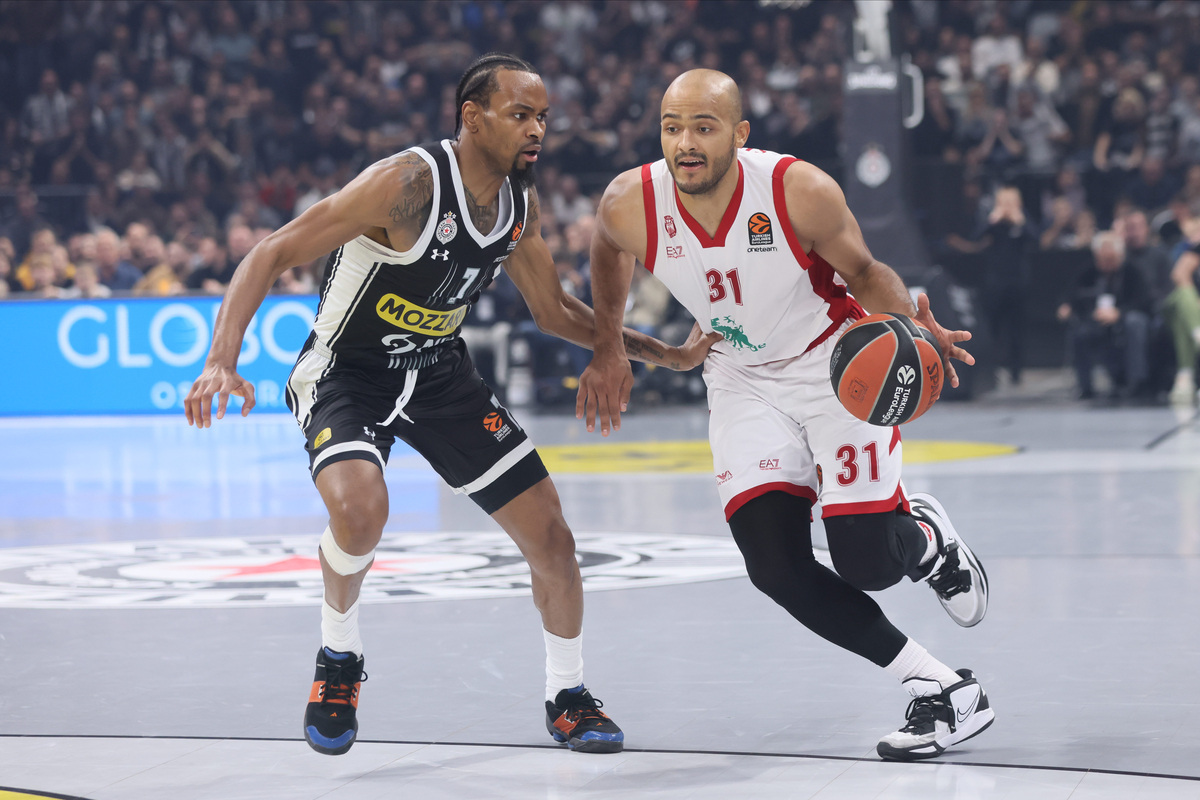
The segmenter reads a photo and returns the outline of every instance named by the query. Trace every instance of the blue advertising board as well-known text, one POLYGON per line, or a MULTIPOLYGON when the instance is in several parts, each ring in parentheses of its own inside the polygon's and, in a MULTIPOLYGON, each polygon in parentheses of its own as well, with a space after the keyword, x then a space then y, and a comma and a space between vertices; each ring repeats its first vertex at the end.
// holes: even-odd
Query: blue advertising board
MULTIPOLYGON (((182 298, 160 299, 119 299, 67 301, 0 301, 0 415, 123 414, 182 413, 183 399, 202 369, 211 341, 212 327, 221 303, 220 298, 182 298)), ((286 412, 283 386, 312 325, 318 302, 317 296, 268 296, 248 327, 238 364, 238 373, 255 385, 258 410, 286 412)), ((235 407, 241 407, 239 398, 231 398, 235 407)))

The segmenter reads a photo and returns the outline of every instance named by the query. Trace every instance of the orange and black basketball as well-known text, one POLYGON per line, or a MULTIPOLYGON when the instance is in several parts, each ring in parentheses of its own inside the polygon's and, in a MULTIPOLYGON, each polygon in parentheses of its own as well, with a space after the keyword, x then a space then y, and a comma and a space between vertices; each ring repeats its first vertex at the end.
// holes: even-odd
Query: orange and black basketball
POLYGON ((830 361, 831 382, 840 402, 858 419, 880 426, 895 426, 913 420, 925 413, 939 397, 943 381, 943 369, 937 341, 928 330, 902 314, 872 314, 855 322, 839 338, 830 361))

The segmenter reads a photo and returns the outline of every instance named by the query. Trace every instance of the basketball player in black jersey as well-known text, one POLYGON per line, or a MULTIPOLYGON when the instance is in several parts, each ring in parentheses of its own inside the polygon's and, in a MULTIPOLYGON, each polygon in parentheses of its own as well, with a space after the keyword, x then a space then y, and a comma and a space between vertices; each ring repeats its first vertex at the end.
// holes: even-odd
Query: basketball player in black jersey
MULTIPOLYGON (((243 416, 254 407, 254 387, 235 372, 244 332, 271 285, 285 270, 331 251, 314 328, 287 383, 287 400, 306 436, 312 476, 331 517, 319 547, 325 590, 317 669, 304 720, 305 738, 316 751, 334 755, 346 752, 356 739, 359 685, 365 677, 358 627, 358 596, 388 516, 388 496, 382 471, 397 436, 422 454, 455 491, 467 494, 512 537, 529 563, 535 604, 541 612, 547 650, 546 727, 556 740, 584 752, 616 752, 623 748, 623 734, 582 684, 582 586, 572 534, 563 518, 557 493, 531 441, 476 373, 458 330, 468 308, 504 264, 542 330, 591 348, 595 325, 591 308, 563 292, 539 225, 539 201, 530 179, 546 131, 547 93, 533 67, 511 56, 492 54, 475 61, 458 83, 458 138, 415 147, 372 165, 342 189, 262 241, 238 267, 218 316, 208 360, 185 402, 188 423, 209 427, 214 396, 222 419, 230 393, 244 398, 243 416)), ((683 347, 671 347, 633 330, 624 332, 629 356, 677 370, 700 364, 717 335, 703 336, 697 327, 683 347)))

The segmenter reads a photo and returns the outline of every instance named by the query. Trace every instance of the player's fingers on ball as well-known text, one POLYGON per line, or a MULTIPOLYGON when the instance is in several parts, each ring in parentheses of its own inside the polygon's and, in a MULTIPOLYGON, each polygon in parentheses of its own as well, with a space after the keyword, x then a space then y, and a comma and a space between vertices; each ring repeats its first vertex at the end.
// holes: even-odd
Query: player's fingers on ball
POLYGON ((975 365, 975 358, 967 351, 961 348, 954 348, 952 355, 952 357, 969 365, 975 365))

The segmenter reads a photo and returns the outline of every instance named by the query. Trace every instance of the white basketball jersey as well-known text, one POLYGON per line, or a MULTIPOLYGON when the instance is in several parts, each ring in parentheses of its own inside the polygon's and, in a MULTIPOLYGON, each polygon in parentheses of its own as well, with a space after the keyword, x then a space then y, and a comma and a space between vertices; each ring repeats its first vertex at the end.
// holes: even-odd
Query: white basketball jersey
POLYGON ((829 264, 816 253, 803 251, 788 218, 783 186, 783 174, 795 158, 761 150, 742 149, 736 152, 740 168, 737 186, 716 233, 711 237, 683 206, 665 160, 642 166, 642 184, 647 230, 646 268, 662 281, 708 333, 715 330, 725 337, 712 348, 712 353, 749 366, 800 356, 832 335, 847 319, 861 318, 865 313, 829 264))

